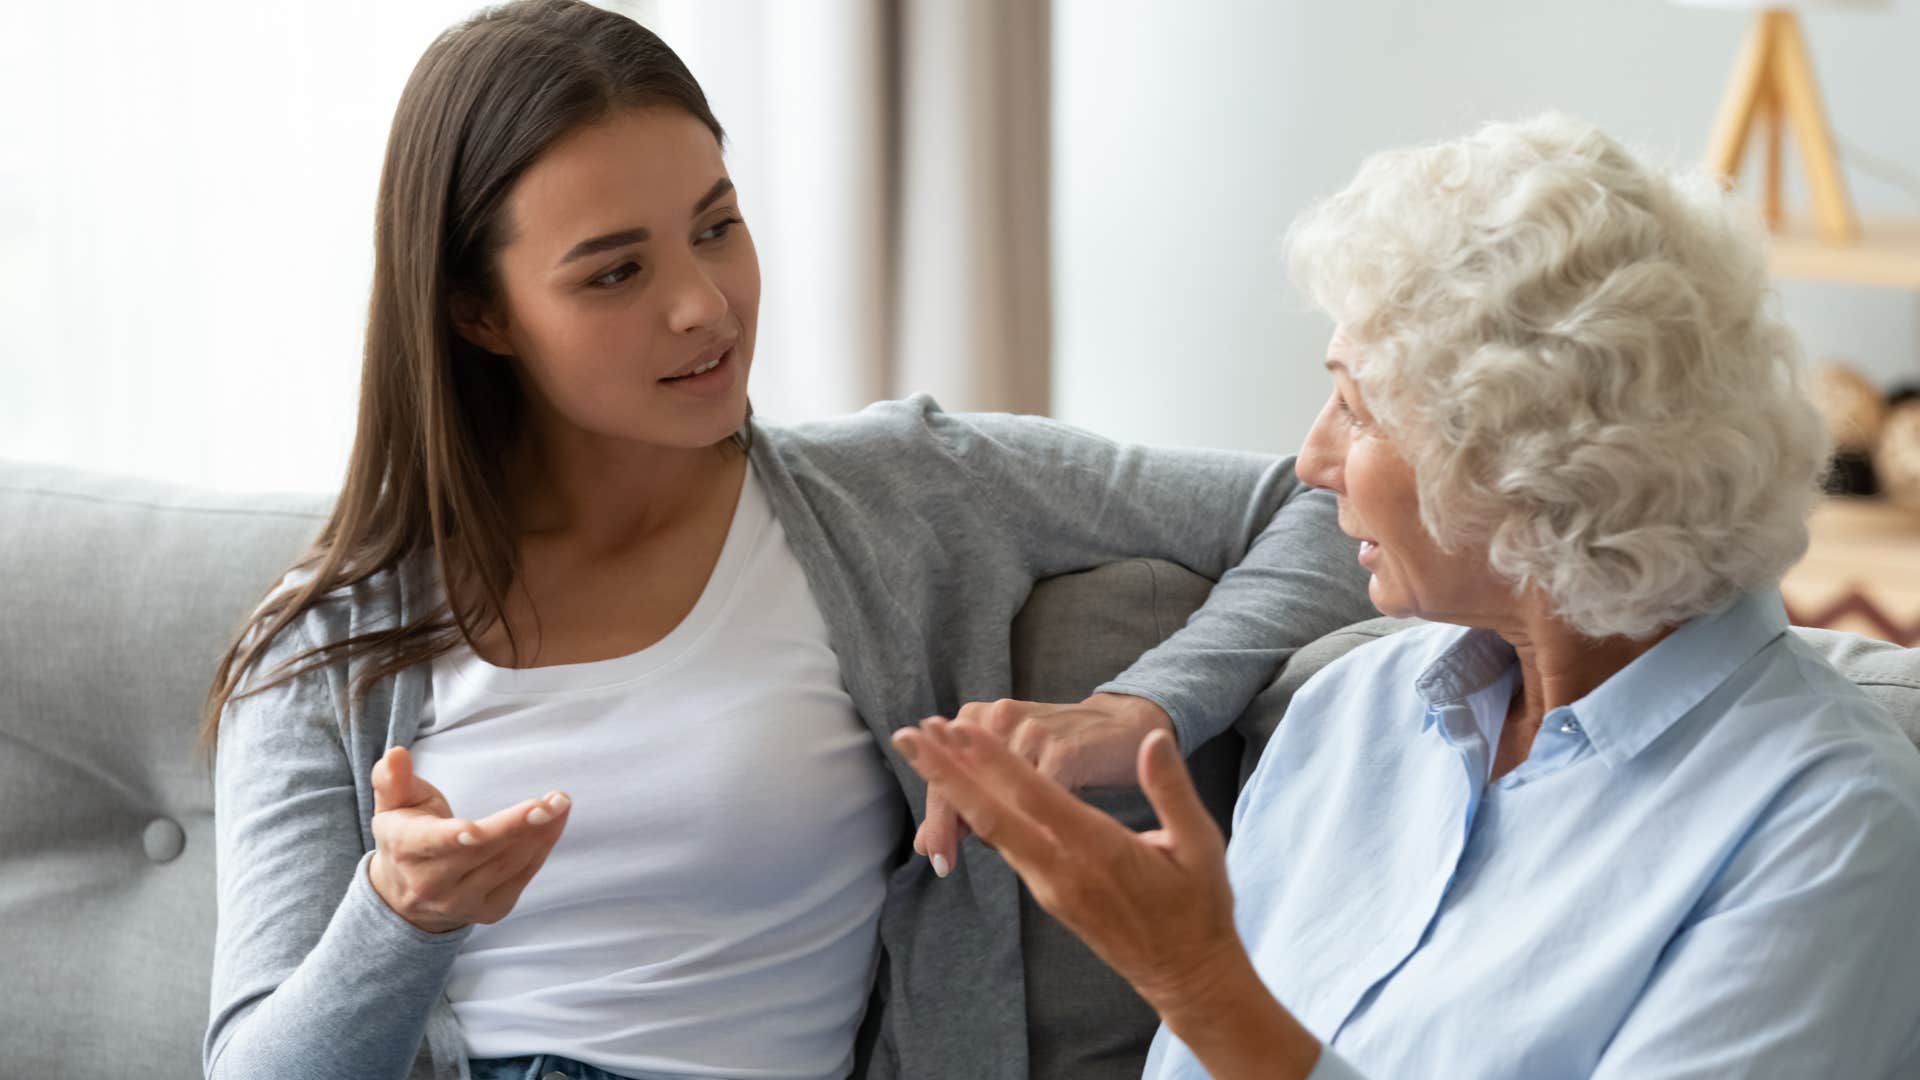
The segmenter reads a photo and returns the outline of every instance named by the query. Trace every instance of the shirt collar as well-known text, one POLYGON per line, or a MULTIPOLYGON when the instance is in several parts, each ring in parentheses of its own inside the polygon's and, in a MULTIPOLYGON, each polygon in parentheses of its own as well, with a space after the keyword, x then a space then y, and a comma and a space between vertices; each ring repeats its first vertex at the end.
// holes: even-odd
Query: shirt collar
POLYGON ((1578 719, 1595 751, 1611 767, 1617 767, 1639 753, 1695 708, 1765 646, 1787 631, 1788 621, 1782 599, 1775 588, 1747 593, 1712 613, 1691 619, 1585 696, 1567 707, 1578 719))
MULTIPOLYGON (((1789 628, 1783 601, 1775 588, 1743 595, 1714 612, 1691 619, 1587 695, 1565 708, 1577 718, 1598 755, 1611 767, 1617 767, 1639 753, 1704 700, 1748 660, 1789 628)), ((1440 709, 1460 703, 1493 684, 1517 662, 1517 653, 1500 635, 1485 629, 1465 629, 1421 674, 1414 685, 1426 704, 1422 728, 1432 726, 1440 709)))
POLYGON ((1427 705, 1423 727, 1431 725, 1438 710, 1465 702, 1469 697, 1493 685, 1517 663, 1516 651, 1494 631, 1482 629, 1462 629, 1457 638, 1417 678, 1415 688, 1427 705))

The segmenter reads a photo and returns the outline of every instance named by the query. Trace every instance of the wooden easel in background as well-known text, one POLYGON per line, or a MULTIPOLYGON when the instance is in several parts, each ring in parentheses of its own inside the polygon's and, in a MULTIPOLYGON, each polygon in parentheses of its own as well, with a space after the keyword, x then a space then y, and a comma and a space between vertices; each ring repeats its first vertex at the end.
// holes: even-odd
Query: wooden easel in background
POLYGON ((1811 61, 1795 13, 1780 8, 1760 11, 1739 59, 1713 130, 1709 165, 1730 182, 1737 177, 1756 119, 1766 123, 1767 153, 1763 209, 1768 226, 1778 231, 1785 220, 1782 189, 1782 145, 1785 126, 1792 126, 1814 204, 1814 223, 1822 241, 1832 245, 1857 243, 1860 233, 1839 166, 1834 139, 1821 103, 1811 61))

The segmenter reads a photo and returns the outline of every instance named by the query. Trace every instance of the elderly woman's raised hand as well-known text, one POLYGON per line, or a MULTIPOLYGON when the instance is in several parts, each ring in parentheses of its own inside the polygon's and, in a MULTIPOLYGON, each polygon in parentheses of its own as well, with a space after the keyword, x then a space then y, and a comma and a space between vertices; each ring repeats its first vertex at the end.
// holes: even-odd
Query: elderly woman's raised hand
POLYGON ((1235 929, 1221 832, 1200 799, 1169 734, 1156 731, 1141 744, 1136 758, 1140 782, 1163 827, 1139 835, 1079 800, 973 721, 934 718, 894 734, 894 744, 924 778, 941 787, 981 840, 997 848, 1026 883, 1038 903, 1085 940, 1096 953, 1156 1005, 1206 982, 1221 965, 1243 954, 1235 929))
POLYGON ((952 722, 936 717, 894 734, 894 745, 930 784, 940 785, 980 838, 998 850, 1028 887, 1037 902, 1075 933, 1145 998, 1173 1032, 1193 1049, 1216 1079, 1306 1077, 1320 1056, 1320 1044, 1265 990, 1236 932, 1223 836, 1198 795, 1169 731, 1154 731, 1138 746, 1137 777, 1162 827, 1138 835, 1049 779, 997 737, 966 720, 952 722))

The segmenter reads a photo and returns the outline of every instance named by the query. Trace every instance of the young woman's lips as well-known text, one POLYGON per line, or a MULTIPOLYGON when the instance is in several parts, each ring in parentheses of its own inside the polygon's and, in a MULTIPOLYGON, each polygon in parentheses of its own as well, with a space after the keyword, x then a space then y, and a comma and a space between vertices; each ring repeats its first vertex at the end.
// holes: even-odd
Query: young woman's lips
POLYGON ((735 349, 730 346, 709 369, 682 376, 662 379, 660 383, 671 388, 703 396, 719 396, 732 388, 736 376, 735 349))

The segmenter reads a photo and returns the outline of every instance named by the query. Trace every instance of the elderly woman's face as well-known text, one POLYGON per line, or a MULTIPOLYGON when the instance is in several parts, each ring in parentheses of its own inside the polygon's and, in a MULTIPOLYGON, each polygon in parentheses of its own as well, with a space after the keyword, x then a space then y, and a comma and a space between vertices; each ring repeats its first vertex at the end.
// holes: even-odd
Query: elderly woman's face
POLYGON ((1470 625, 1497 623, 1513 602, 1512 590, 1492 573, 1482 552, 1446 552, 1433 540, 1421 520, 1414 470, 1370 414, 1353 377, 1361 361, 1359 352, 1343 332, 1337 330, 1328 350, 1327 366, 1333 377, 1334 390, 1303 444, 1296 467, 1302 481, 1337 495, 1341 530, 1361 541, 1359 561, 1370 572, 1369 595, 1376 608, 1386 615, 1411 616, 1470 625))

